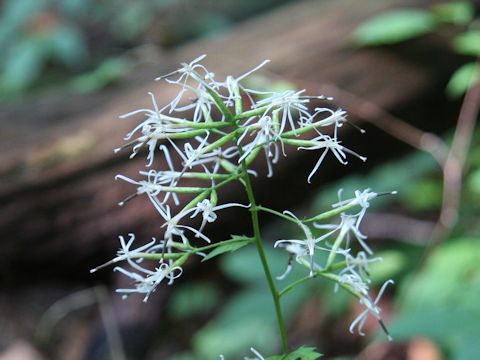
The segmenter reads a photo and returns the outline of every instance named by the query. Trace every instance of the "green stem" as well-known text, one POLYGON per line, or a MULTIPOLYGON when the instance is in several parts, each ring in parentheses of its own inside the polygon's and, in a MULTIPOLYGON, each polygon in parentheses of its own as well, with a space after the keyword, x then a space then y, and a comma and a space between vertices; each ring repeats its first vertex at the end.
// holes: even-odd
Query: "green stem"
POLYGON ((292 290, 292 289, 301 284, 311 279, 312 277, 308 275, 296 281, 295 281, 287 286, 278 293, 278 296, 281 297, 292 290))
MULTIPOLYGON (((333 278, 326 276, 325 275, 325 274, 344 268, 346 264, 346 261, 339 261, 341 262, 334 263, 322 270, 315 269, 314 274, 315 272, 315 276, 320 276, 327 277, 331 280, 333 280, 333 278)), ((306 276, 293 282, 287 286, 279 292, 279 296, 281 297, 292 290, 297 286, 313 278, 309 275, 306 276)), ((307 263, 307 268, 310 269, 310 265, 311 264, 307 263)))
MULTIPOLYGON (((264 248, 261 239, 260 229, 258 215, 258 210, 253 190, 248 172, 246 160, 241 161, 242 174, 239 180, 244 184, 251 207, 251 216, 254 235, 253 237, 263 268, 273 300, 281 338, 282 347, 284 354, 288 354, 288 342, 286 334, 286 329, 280 302, 280 297, 277 291, 272 274, 267 261, 264 248)), ((240 100, 236 99, 235 108, 237 114, 234 116, 224 103, 218 94, 212 89, 207 88, 207 90, 214 100, 218 108, 222 112, 226 119, 230 121, 234 130, 219 141, 223 144, 225 140, 233 140, 231 136, 235 137, 241 157, 243 153, 242 145, 238 145, 239 131, 238 121, 243 117, 237 112, 242 110, 240 100)), ((237 98, 239 94, 239 88, 236 89, 237 98)))
POLYGON ((242 238, 238 238, 221 241, 216 243, 201 247, 196 248, 191 246, 180 243, 175 243, 171 246, 175 248, 186 252, 184 253, 167 253, 163 254, 155 253, 143 253, 141 252, 128 257, 132 259, 137 258, 141 258, 147 260, 175 259, 179 258, 186 253, 191 255, 208 250, 210 250, 226 244, 235 243, 243 240, 247 240, 252 243, 254 239, 249 237, 244 237, 242 238))
MULTIPOLYGON (((213 244, 212 244, 197 248, 194 248, 193 253, 197 253, 203 251, 212 249, 217 247, 220 246, 241 241, 243 239, 237 238, 236 239, 232 239, 226 240, 213 244)), ((248 237, 244 237, 243 240, 249 239, 247 240, 252 241, 254 240, 254 238, 248 237)))
POLYGON ((272 209, 261 206, 257 206, 257 209, 260 211, 268 212, 286 220, 293 222, 296 224, 298 224, 298 220, 293 218, 290 216, 284 214, 272 209))
POLYGON ((324 220, 333 217, 342 213, 358 205, 357 203, 350 203, 345 205, 337 207, 331 210, 325 212, 313 217, 303 220, 304 223, 312 222, 317 221, 324 220))
POLYGON ((346 232, 342 230, 340 230, 340 232, 335 241, 330 251, 325 268, 328 269, 331 267, 337 255, 337 251, 343 241, 346 232))
POLYGON ((276 288, 266 257, 263 245, 261 239, 258 215, 258 210, 255 199, 250 179, 245 162, 242 162, 243 174, 243 178, 249 201, 251 204, 251 216, 254 234, 254 239, 257 249, 270 290, 273 299, 280 333, 282 347, 284 354, 288 354, 288 342, 286 334, 286 329, 280 302, 280 296, 276 288))
POLYGON ((236 115, 235 117, 237 120, 244 119, 249 117, 263 114, 266 110, 271 109, 277 109, 277 108, 270 105, 267 105, 260 107, 243 112, 236 115))

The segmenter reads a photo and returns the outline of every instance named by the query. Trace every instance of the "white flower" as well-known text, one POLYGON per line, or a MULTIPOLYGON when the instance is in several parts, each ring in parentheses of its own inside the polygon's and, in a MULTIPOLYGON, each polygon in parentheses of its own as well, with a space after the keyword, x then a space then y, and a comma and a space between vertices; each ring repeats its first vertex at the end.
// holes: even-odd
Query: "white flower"
POLYGON ((229 168, 236 168, 229 160, 239 155, 238 147, 232 146, 226 148, 218 147, 208 152, 204 150, 211 145, 208 141, 209 133, 207 130, 204 138, 198 136, 194 138, 199 144, 195 148, 190 141, 184 144, 184 148, 182 151, 173 141, 169 141, 182 160, 183 169, 182 173, 188 169, 192 169, 196 166, 200 166, 205 173, 210 174, 216 174, 220 169, 220 167, 228 165, 229 168))
POLYGON ((350 326, 349 331, 353 333, 356 326, 358 333, 362 336, 366 335, 363 332, 363 327, 369 314, 375 316, 384 331, 387 335, 390 342, 392 339, 381 318, 381 310, 378 304, 387 286, 394 283, 393 280, 387 280, 382 286, 374 302, 368 293, 360 298, 360 303, 367 308, 356 317, 350 326))
MULTIPOLYGON (((256 357, 255 358, 245 357, 244 356, 244 360, 265 360, 265 359, 257 350, 252 347, 250 350, 256 357)), ((221 360, 225 360, 225 357, 223 355, 219 355, 220 359, 221 360)))
POLYGON ((349 149, 346 148, 340 144, 340 141, 327 135, 320 134, 316 137, 310 141, 311 145, 307 147, 303 146, 297 148, 299 149, 310 150, 315 150, 324 149, 319 159, 311 172, 308 177, 307 181, 310 183, 313 176, 320 166, 329 150, 330 150, 340 163, 344 165, 348 163, 346 160, 346 153, 348 153, 356 156, 363 161, 366 161, 366 157, 363 157, 349 149))
POLYGON ((138 137, 116 149, 113 151, 117 152, 133 144, 132 153, 129 158, 133 158, 144 145, 147 145, 149 149, 147 159, 148 161, 147 166, 151 166, 154 158, 154 154, 158 140, 163 139, 168 139, 170 135, 184 132, 192 130, 191 128, 184 125, 187 123, 185 119, 180 119, 162 114, 162 112, 165 108, 159 109, 153 94, 149 93, 152 99, 154 110, 148 109, 140 109, 121 115, 120 118, 126 118, 141 113, 145 113, 147 117, 145 120, 138 125, 130 132, 126 135, 125 140, 129 140, 138 132, 142 133, 138 137))
POLYGON ((144 301, 147 301, 149 296, 163 279, 168 279, 169 285, 182 274, 182 269, 178 266, 172 266, 172 261, 168 264, 160 261, 159 266, 153 270, 148 269, 139 265, 143 260, 142 255, 146 253, 153 253, 160 250, 165 251, 165 242, 157 244, 154 237, 151 242, 132 250, 131 248, 135 238, 134 234, 130 234, 127 242, 123 236, 119 236, 121 247, 117 252, 117 256, 110 261, 95 268, 89 271, 92 273, 106 266, 117 263, 121 261, 126 261, 134 271, 129 271, 121 267, 115 267, 113 271, 118 271, 134 280, 135 287, 130 289, 116 289, 117 292, 124 294, 124 297, 131 293, 139 293, 146 294, 144 301))
POLYGON ((346 121, 346 112, 341 109, 333 110, 326 108, 315 108, 315 112, 308 118, 302 117, 299 123, 301 127, 313 126, 315 130, 318 134, 321 134, 317 128, 320 127, 326 127, 331 125, 335 125, 334 130, 333 138, 337 138, 337 134, 338 130, 346 121), (318 120, 315 119, 318 115, 324 113, 329 113, 330 115, 324 119, 318 120))
POLYGON ((316 238, 313 235, 310 229, 304 224, 292 213, 288 211, 283 212, 295 219, 297 224, 301 228, 305 235, 305 239, 279 240, 275 242, 274 247, 277 247, 281 244, 297 245, 291 249, 297 254, 297 258, 306 255, 310 256, 310 276, 314 276, 314 257, 315 249, 318 248, 317 243, 323 240, 332 234, 336 230, 334 230, 316 238))
POLYGON ((255 358, 253 358, 245 357, 244 360, 265 360, 265 359, 257 350, 252 347, 250 350, 255 356, 255 358))
POLYGON ((168 180, 161 178, 161 174, 160 174, 153 170, 150 170, 146 175, 148 180, 141 180, 137 181, 127 177, 123 175, 117 175, 114 179, 120 179, 135 185, 138 185, 137 190, 134 194, 130 195, 119 203, 120 206, 122 206, 128 201, 137 196, 142 194, 146 194, 149 198, 153 205, 160 211, 165 212, 164 205, 170 193, 174 198, 176 203, 178 203, 178 199, 176 194, 172 193, 168 190, 169 186, 162 185, 168 180), (164 191, 166 197, 161 201, 157 199, 158 195, 164 191))
MULTIPOLYGON (((213 88, 220 90, 224 87, 227 91, 228 95, 226 96, 221 96, 225 99, 224 102, 226 106, 232 106, 235 99, 237 99, 236 88, 243 90, 248 97, 250 92, 238 83, 271 61, 269 60, 265 60, 254 68, 241 75, 237 77, 227 76, 224 82, 220 82, 210 81, 209 85, 213 88)), ((251 102, 254 103, 254 101, 250 98, 251 102)))
POLYGON ((371 256, 373 252, 364 240, 366 240, 367 236, 361 233, 359 227, 360 223, 359 218, 359 214, 352 215, 343 213, 340 215, 341 219, 341 223, 337 225, 333 224, 329 224, 325 225, 314 224, 314 227, 321 229, 331 229, 334 231, 339 231, 338 237, 342 239, 346 238, 346 243, 345 247, 348 248, 350 247, 350 234, 352 234, 363 248, 371 256))
POLYGON ((196 207, 188 211, 192 211, 193 213, 191 216, 192 219, 200 213, 201 213, 203 218, 202 223, 199 229, 199 232, 203 231, 203 229, 208 221, 209 224, 213 222, 217 219, 216 211, 231 207, 238 207, 249 208, 251 205, 245 205, 237 203, 228 203, 220 205, 214 206, 209 199, 204 199, 196 205, 196 207))
POLYGON ((204 155, 202 149, 209 144, 208 141, 209 133, 207 130, 204 138, 198 136, 194 138, 199 144, 195 149, 192 144, 188 142, 184 144, 184 151, 180 150, 172 140, 171 143, 174 148, 183 161, 182 165, 187 169, 192 169, 193 166, 203 164, 205 158, 209 156, 204 155))
POLYGON ((166 263, 160 263, 158 267, 154 271, 139 267, 137 269, 139 273, 127 271, 127 270, 121 267, 115 267, 113 271, 118 271, 134 280, 135 288, 127 288, 117 289, 116 292, 123 294, 124 298, 132 293, 146 294, 144 298, 144 302, 148 301, 149 296, 164 279, 168 279, 169 283, 170 284, 182 274, 182 268, 177 266, 173 267, 166 263))
MULTIPOLYGON (((173 101, 170 105, 170 113, 174 111, 177 112, 185 112, 194 109, 192 117, 192 121, 197 123, 206 118, 210 114, 212 106, 214 102, 211 96, 206 89, 202 86, 193 87, 183 83, 182 88, 183 93, 189 91, 195 96, 191 99, 191 103, 183 106, 178 106, 179 99, 174 103, 173 101)), ((177 82, 172 82, 175 84, 177 82)))
POLYGON ((237 146, 231 146, 224 149, 220 147, 215 149, 210 152, 206 153, 204 152, 199 156, 197 160, 191 163, 192 166, 201 165, 206 172, 210 174, 217 174, 221 167, 229 166, 226 169, 232 169, 232 171, 237 171, 237 167, 229 160, 238 156, 239 152, 237 146), (206 167, 211 164, 210 168, 206 167))
POLYGON ((370 282, 369 275, 369 266, 371 263, 384 261, 381 257, 369 258, 368 257, 365 252, 361 251, 354 257, 349 254, 345 255, 346 266, 340 273, 341 275, 347 273, 355 273, 368 282, 370 282))
POLYGON ((123 236, 119 236, 121 247, 117 252, 117 256, 110 261, 95 268, 90 270, 91 273, 95 272, 100 269, 112 264, 122 261, 134 258, 141 253, 149 252, 156 242, 154 238, 151 242, 150 242, 140 247, 135 249, 130 249, 135 239, 135 235, 129 232, 129 239, 126 243, 123 236))
MULTIPOLYGON (((252 109, 267 107, 262 117, 263 117, 273 110, 280 109, 282 110, 282 115, 279 132, 281 134, 284 130, 288 122, 292 131, 296 131, 296 126, 293 118, 298 114, 301 121, 306 118, 310 118, 311 115, 306 104, 308 104, 312 98, 324 98, 322 97, 318 97, 302 96, 301 94, 305 92, 305 89, 299 91, 289 90, 279 93, 273 93, 268 97, 258 101, 252 107, 252 109)), ((258 94, 262 94, 261 92, 253 92, 258 94)), ((262 93, 267 94, 269 93, 262 93)))
MULTIPOLYGON (((206 58, 206 54, 202 54, 193 60, 189 63, 182 62, 180 68, 170 73, 161 76, 156 78, 155 80, 160 80, 165 79, 177 74, 181 74, 174 82, 181 82, 187 80, 191 77, 198 78, 198 70, 204 71, 206 75, 210 72, 202 65, 198 63, 206 58)), ((197 81, 201 81, 200 77, 197 81)))
MULTIPOLYGON (((370 201, 379 195, 376 193, 371 191, 368 188, 363 191, 357 190, 355 192, 355 197, 350 199, 342 200, 332 205, 333 208, 339 207, 347 205, 351 206, 358 205, 362 208, 355 216, 357 216, 356 225, 357 229, 364 216, 367 210, 370 205, 370 201)), ((341 195, 341 189, 339 193, 341 195)))
MULTIPOLYGON (((343 273, 339 278, 339 283, 344 284, 348 286, 355 292, 363 296, 368 296, 369 287, 365 280, 357 273, 352 271, 347 272, 349 273, 343 273)), ((335 291, 339 290, 338 289, 338 284, 335 285, 335 291)))
MULTIPOLYGON (((164 79, 170 84, 179 85, 181 88, 178 94, 169 104, 169 113, 176 112, 184 112, 188 110, 195 109, 192 119, 195 122, 199 122, 202 118, 206 119, 210 116, 211 108, 214 101, 207 89, 218 89, 221 83, 217 83, 214 79, 215 74, 207 70, 200 62, 207 56, 203 54, 189 63, 181 63, 182 67, 170 73, 155 79, 160 80, 164 79), (189 93, 191 94, 191 103, 187 105, 179 106, 182 99, 189 93), (189 81, 191 78, 195 84, 190 85, 189 81), (170 80, 175 75, 179 75, 176 79, 170 80)), ((228 107, 228 100, 226 104, 228 107)))
POLYGON ((169 169, 168 171, 157 171, 153 170, 145 171, 140 171, 139 174, 145 176, 147 180, 134 180, 123 175, 116 175, 115 180, 120 179, 132 184, 138 185, 136 193, 130 195, 118 204, 122 207, 126 202, 139 195, 143 194, 147 194, 147 195, 154 206, 161 212, 165 212, 164 205, 168 200, 171 195, 175 204, 179 206, 179 200, 177 194, 169 190, 176 186, 182 174, 175 171, 168 149, 165 145, 160 145, 159 149, 163 151, 165 156, 165 159, 169 169), (157 197, 162 192, 166 193, 164 197, 160 202, 157 197))
MULTIPOLYGON (((262 116, 257 123, 249 124, 246 122, 245 130, 236 143, 240 144, 245 138, 250 129, 255 129, 256 133, 254 140, 247 144, 242 146, 244 152, 238 161, 239 163, 251 154, 254 150, 260 146, 264 148, 266 160, 267 160, 268 172, 267 177, 271 177, 273 174, 272 163, 274 164, 278 162, 279 153, 278 144, 274 141, 279 140, 282 144, 283 149, 283 144, 279 134, 275 130, 274 122, 270 116, 262 116)), ((255 132, 252 132, 251 137, 255 132)))
MULTIPOLYGON (((307 255, 307 250, 301 245, 297 243, 290 243, 286 242, 288 243, 282 243, 278 245, 278 247, 285 247, 285 249, 290 255, 288 260, 287 267, 283 274, 276 276, 277 281, 278 280, 282 280, 286 278, 286 277, 291 271, 293 267, 292 265, 293 257, 298 262, 301 257, 307 255)), ((273 246, 277 248, 277 243, 273 246)))
POLYGON ((207 222, 211 223, 216 220, 217 216, 214 211, 216 211, 231 207, 241 207, 248 208, 251 206, 235 203, 230 203, 214 206, 211 203, 207 198, 200 202, 194 207, 188 210, 183 209, 172 218, 169 206, 164 207, 166 211, 161 214, 165 221, 165 223, 161 226, 166 228, 165 233, 165 238, 167 242, 173 241, 173 236, 179 236, 184 244, 189 244, 189 241, 185 233, 184 229, 191 231, 195 236, 196 238, 200 238, 210 243, 211 241, 207 236, 202 233, 203 229, 207 222), (182 219, 191 214, 191 218, 195 217, 202 212, 203 221, 199 230, 198 230, 190 226, 178 224, 182 219))
POLYGON ((178 236, 185 245, 189 245, 189 241, 185 233, 184 229, 188 230, 194 233, 196 238, 201 238, 209 243, 212 241, 200 231, 190 226, 178 224, 180 223, 178 222, 192 211, 183 209, 172 218, 169 206, 164 207, 166 211, 161 214, 165 221, 165 223, 161 226, 165 228, 165 239, 167 242, 173 241, 174 236, 178 236))

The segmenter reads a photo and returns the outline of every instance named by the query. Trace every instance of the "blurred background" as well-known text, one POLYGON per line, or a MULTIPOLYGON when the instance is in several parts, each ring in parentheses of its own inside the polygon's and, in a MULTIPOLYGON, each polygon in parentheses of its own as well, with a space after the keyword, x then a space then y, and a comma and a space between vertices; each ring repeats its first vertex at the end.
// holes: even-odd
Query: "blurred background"
MULTIPOLYGON (((113 154, 133 122, 117 119, 120 114, 151 105, 148 91, 154 92, 160 105, 173 97, 172 89, 152 79, 206 53, 205 65, 219 76, 240 74, 269 58, 271 63, 248 81, 275 89, 296 88, 334 97, 333 107, 346 109, 352 126, 343 126, 342 142, 369 159, 365 164, 352 160, 347 168, 329 159, 309 186, 305 180, 318 157, 293 151, 277 165, 275 178, 267 180, 263 162, 255 164, 260 175, 255 181, 260 204, 281 210, 289 208, 301 215, 327 210, 341 187, 347 195, 356 189, 397 190, 399 195, 376 200, 361 228, 385 262, 371 267, 374 289, 391 277, 396 283, 382 299, 383 317, 395 341, 386 342, 375 321, 366 323, 367 337, 348 333, 348 326, 360 311, 357 301, 322 281, 308 282, 283 300, 292 349, 303 344, 316 347, 328 359, 355 359, 468 360, 480 358, 480 239, 480 156, 479 131, 475 128, 480 101, 478 58, 480 54, 479 4, 473 1, 341 0, 260 1, 234 0, 2 0, 0 9, 0 359, 30 360, 43 359, 217 359, 221 353, 228 359, 241 359, 252 345, 264 355, 277 353, 279 346, 269 295, 254 249, 246 249, 206 263, 191 263, 173 287, 161 287, 145 304, 135 295, 124 301, 113 290, 127 283, 108 268, 91 275, 88 271, 111 258, 117 249, 118 235, 132 232, 145 241, 161 234, 157 217, 147 200, 139 197, 121 209, 116 204, 133 191, 130 186, 113 181, 117 173, 133 176, 145 166, 142 158, 128 161, 128 152, 113 154)), ((208 235, 218 239, 249 232, 248 219, 221 215, 208 235)), ((266 215, 261 221, 266 243, 296 235, 297 230, 266 215)), ((283 272, 287 259, 281 251, 270 250, 268 256, 275 274, 283 272)), ((218 194, 227 201, 241 196, 232 191, 218 194)))

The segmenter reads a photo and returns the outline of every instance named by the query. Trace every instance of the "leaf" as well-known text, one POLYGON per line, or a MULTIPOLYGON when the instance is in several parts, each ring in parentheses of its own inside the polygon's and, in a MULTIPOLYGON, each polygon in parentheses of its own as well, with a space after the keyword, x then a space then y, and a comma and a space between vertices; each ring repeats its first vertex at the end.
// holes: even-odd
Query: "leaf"
POLYGON ((39 76, 43 68, 46 58, 42 42, 38 39, 34 37, 29 37, 16 44, 10 51, 7 61, 4 66, 1 81, 5 90, 8 90, 14 93, 20 93, 26 90, 39 76))
POLYGON ((435 5, 432 9, 435 17, 437 21, 457 25, 461 25, 466 24, 473 20, 475 15, 475 11, 474 6, 470 2, 464 1, 458 1, 456 2, 452 2, 435 5))
POLYGON ((149 25, 151 25, 155 13, 148 2, 144 1, 140 1, 138 2, 130 2, 125 6, 124 6, 115 18, 111 22, 112 33, 120 39, 132 41, 146 30, 149 25))
POLYGON ((477 266, 480 261, 480 244, 476 238, 469 239, 459 239, 446 244, 440 248, 430 256, 421 273, 417 274, 413 280, 404 289, 404 294, 402 303, 404 310, 409 310, 426 309, 433 306, 439 308, 444 307, 472 309, 477 309, 476 300, 480 295, 480 268, 477 266))
POLYGON ((236 240, 238 241, 234 241, 224 244, 220 245, 210 252, 206 257, 202 259, 202 262, 205 261, 212 259, 212 258, 224 253, 228 252, 232 252, 241 248, 245 246, 251 242, 253 240, 249 237, 233 235, 232 236, 232 240, 236 240))
POLYGON ((302 346, 302 347, 287 355, 282 355, 272 356, 265 359, 267 360, 314 360, 319 359, 322 355, 315 350, 315 348, 302 346))
POLYGON ((353 39, 356 44, 362 46, 372 46, 388 44, 392 44, 400 42, 423 35, 435 29, 437 23, 431 13, 427 11, 414 9, 401 9, 387 12, 368 20, 357 28, 353 35, 353 39))
POLYGON ((108 58, 101 63, 95 70, 83 74, 76 77, 71 81, 70 85, 74 91, 82 93, 94 92, 110 84, 124 75, 129 69, 131 65, 127 59, 120 57, 114 57, 112 58, 108 58))
POLYGON ((0 13, 0 47, 2 48, 2 52, 9 48, 10 46, 14 47, 17 42, 24 32, 21 30, 35 14, 43 10, 47 4, 45 0, 38 0, 34 1, 28 0, 12 0, 10 1, 3 1, 1 5, 3 10, 0 13))
POLYGON ((431 210, 440 206, 442 197, 442 185, 439 179, 433 178, 428 178, 426 179, 421 179, 413 183, 402 192, 399 198, 407 208, 415 210, 431 210))
POLYGON ((88 49, 84 34, 76 27, 68 25, 60 25, 50 35, 50 41, 52 49, 52 56, 66 66, 74 68, 75 67, 79 67, 86 62, 88 55, 88 49))
POLYGON ((453 98, 457 98, 461 96, 475 83, 480 80, 480 75, 476 68, 476 64, 473 62, 464 65, 457 69, 452 76, 449 81, 447 85, 446 90, 447 94, 453 98))
POLYGON ((480 30, 470 30, 472 31, 467 31, 463 33, 456 37, 453 44, 454 48, 457 52, 462 54, 476 56, 480 56, 480 30))
POLYGON ((402 284, 399 297, 401 301, 399 314, 389 327, 394 338, 398 341, 406 340, 418 336, 428 337, 436 342, 442 348, 449 352, 448 359, 459 360, 475 359, 480 352, 480 344, 477 340, 480 333, 480 309, 477 304, 480 296, 480 244, 476 238, 468 238, 451 240, 436 249, 427 260, 421 271, 411 278, 410 282, 402 284))
POLYGON ((467 179, 467 183, 469 191, 476 195, 480 195, 480 169, 476 169, 470 173, 467 179))
POLYGON ((370 269, 370 275, 372 283, 380 286, 389 279, 396 278, 402 271, 406 270, 408 265, 408 261, 407 256, 404 251, 397 249, 393 249, 391 250, 387 250, 377 253, 377 256, 383 259, 383 261, 375 262, 371 264, 370 269))

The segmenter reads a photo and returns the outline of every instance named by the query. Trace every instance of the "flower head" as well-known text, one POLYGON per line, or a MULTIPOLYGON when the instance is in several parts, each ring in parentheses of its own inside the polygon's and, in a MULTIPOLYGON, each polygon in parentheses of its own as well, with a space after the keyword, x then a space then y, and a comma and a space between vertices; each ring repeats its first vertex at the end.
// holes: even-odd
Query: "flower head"
POLYGON ((153 270, 149 270, 145 268, 140 268, 138 272, 132 272, 120 267, 115 267, 113 271, 118 271, 135 281, 134 282, 134 288, 120 288, 115 291, 122 294, 124 298, 132 293, 136 293, 145 294, 144 302, 148 301, 150 294, 155 291, 157 287, 163 280, 167 279, 169 284, 172 284, 174 280, 181 276, 182 272, 182 268, 177 266, 171 266, 166 263, 160 263, 158 267, 153 270))
POLYGON ((345 165, 349 162, 346 161, 347 153, 351 154, 357 157, 362 161, 366 161, 366 158, 343 146, 340 141, 333 137, 333 138, 328 135, 321 134, 309 141, 311 145, 307 146, 301 146, 297 149, 312 150, 323 150, 323 151, 313 169, 309 175, 307 180, 310 184, 312 178, 315 173, 319 168, 325 157, 330 150, 333 154, 341 164, 345 165))
POLYGON ((298 258, 307 255, 310 259, 310 276, 313 277, 314 273, 314 257, 315 249, 318 248, 317 243, 318 243, 326 238, 331 235, 332 231, 318 237, 314 237, 310 229, 304 224, 292 213, 288 211, 283 212, 295 219, 297 224, 302 230, 305 236, 305 239, 301 239, 279 240, 275 242, 274 247, 277 247, 283 244, 289 245, 291 250, 295 252, 298 258))
POLYGON ((392 339, 381 318, 381 309, 378 305, 379 302, 388 285, 394 283, 393 280, 387 280, 382 286, 374 301, 368 293, 365 295, 360 297, 360 304, 365 305, 365 310, 360 313, 354 320, 350 326, 349 330, 352 334, 356 327, 358 332, 361 336, 364 336, 363 327, 367 319, 369 314, 373 315, 378 321, 384 331, 387 335, 388 339, 391 341, 392 339))

